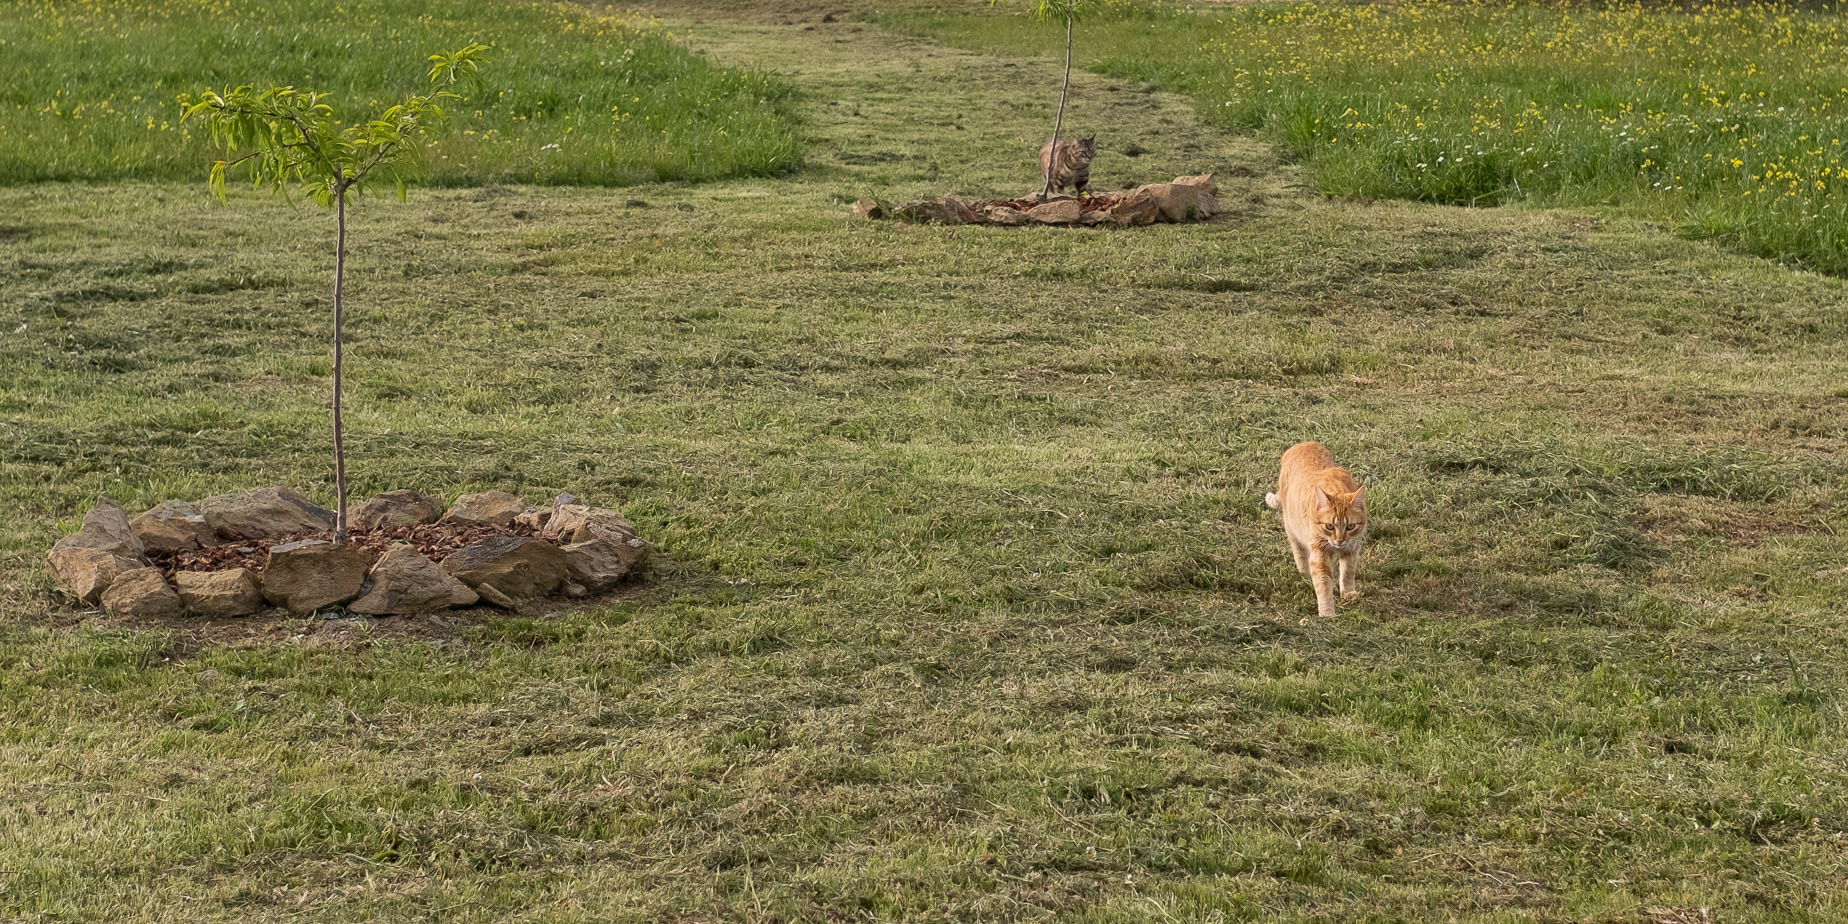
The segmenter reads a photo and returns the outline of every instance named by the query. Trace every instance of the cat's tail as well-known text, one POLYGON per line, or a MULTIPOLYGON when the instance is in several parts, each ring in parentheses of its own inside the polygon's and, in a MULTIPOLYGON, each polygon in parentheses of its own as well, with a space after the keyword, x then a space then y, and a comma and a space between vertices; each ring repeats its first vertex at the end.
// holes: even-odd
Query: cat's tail
POLYGON ((1280 500, 1278 496, 1274 491, 1266 494, 1264 502, 1267 507, 1274 510, 1281 510, 1281 505, 1280 500))

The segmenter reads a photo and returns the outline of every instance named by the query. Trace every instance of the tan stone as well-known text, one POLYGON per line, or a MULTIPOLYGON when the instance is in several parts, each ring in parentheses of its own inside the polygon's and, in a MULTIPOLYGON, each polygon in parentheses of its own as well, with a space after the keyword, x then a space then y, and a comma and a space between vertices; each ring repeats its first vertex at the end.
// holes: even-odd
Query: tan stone
POLYGON ((885 217, 885 210, 877 199, 870 197, 862 197, 853 204, 851 211, 853 217, 860 219, 877 219, 885 217))
POLYGON ((350 509, 348 513, 349 529, 375 529, 383 527, 402 527, 434 523, 444 512, 442 502, 406 489, 377 495, 350 509))
POLYGON ((1199 186, 1171 183, 1160 183, 1138 187, 1138 192, 1146 191, 1153 199, 1164 220, 1172 222, 1190 222, 1210 217, 1218 212, 1217 200, 1199 186))
POLYGON ((1028 214, 1010 206, 1002 205, 989 206, 986 215, 987 219, 990 223, 1003 226, 1018 226, 1026 224, 1032 221, 1028 214))
POLYGON ((144 547, 133 531, 125 512, 119 503, 107 497, 99 497, 90 510, 86 512, 78 531, 60 539, 54 544, 53 549, 76 547, 98 549, 133 559, 143 556, 144 547))
POLYGON ((178 615, 182 609, 181 599, 169 585, 159 569, 149 566, 125 571, 115 579, 101 597, 101 605, 105 612, 117 616, 152 617, 178 615))
POLYGON ((1209 196, 1217 197, 1218 187, 1214 179, 1214 174, 1208 174, 1178 177, 1172 182, 1176 185, 1194 186, 1201 189, 1209 196))
POLYGON ((79 530, 58 540, 47 555, 48 564, 55 578, 84 604, 96 604, 112 582, 123 573, 146 565, 141 541, 136 537, 121 506, 110 498, 101 497, 84 516, 79 530))
POLYGON ((926 222, 951 225, 975 223, 980 220, 974 211, 958 199, 946 196, 908 204, 896 210, 894 216, 903 220, 922 223, 926 222))
POLYGON ((266 604, 260 591, 256 573, 244 567, 219 571, 205 572, 183 571, 174 573, 173 580, 180 599, 188 611, 199 615, 215 617, 233 617, 249 615, 263 610, 266 604))
POLYGON ((324 540, 307 539, 276 546, 271 549, 261 582, 263 596, 272 603, 283 606, 296 613, 310 613, 351 600, 361 592, 371 561, 371 554, 363 548, 350 544, 336 546, 324 540))
POLYGON ((511 526, 519 516, 528 512, 530 508, 521 498, 503 491, 490 491, 462 495, 442 519, 447 522, 454 522, 467 525, 488 525, 502 527, 511 526))
POLYGON ((152 552, 172 552, 202 548, 218 543, 216 533, 192 504, 177 500, 168 500, 128 521, 130 528, 146 550, 152 552))
POLYGON ((78 546, 53 549, 48 556, 51 571, 58 582, 82 603, 88 605, 96 605, 104 592, 122 573, 147 566, 146 562, 138 558, 129 558, 105 550, 78 546))
POLYGON ((1108 212, 1111 219, 1121 226, 1140 226, 1154 223, 1160 215, 1160 211, 1152 195, 1141 188, 1119 196, 1109 205, 1108 212))
POLYGON ((407 614, 423 614, 458 606, 467 606, 478 602, 478 594, 461 581, 447 573, 412 545, 400 543, 394 545, 381 556, 371 569, 368 590, 348 606, 349 611, 370 615, 407 614))
POLYGON ((1082 216, 1082 206, 1077 199, 1055 199, 1035 206, 1026 213, 1029 218, 1045 224, 1076 224, 1082 216))

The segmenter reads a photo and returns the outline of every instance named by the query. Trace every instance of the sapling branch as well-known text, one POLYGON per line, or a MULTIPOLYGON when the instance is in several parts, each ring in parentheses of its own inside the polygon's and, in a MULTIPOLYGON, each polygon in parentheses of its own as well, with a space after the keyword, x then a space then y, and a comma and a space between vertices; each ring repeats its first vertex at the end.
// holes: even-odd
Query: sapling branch
POLYGON ((210 176, 212 188, 221 200, 225 198, 224 178, 234 168, 245 167, 256 185, 268 184, 283 192, 295 182, 318 203, 333 210, 335 218, 333 305, 332 427, 336 501, 335 544, 348 540, 348 498, 344 436, 344 270, 347 232, 346 217, 348 198, 364 191, 369 177, 379 168, 387 168, 402 195, 404 169, 415 165, 415 152, 426 129, 438 126, 444 116, 436 101, 459 96, 447 90, 461 77, 476 79, 479 58, 489 47, 475 42, 453 53, 430 55, 429 90, 386 109, 379 118, 338 127, 331 107, 322 102, 322 94, 278 86, 261 91, 249 86, 202 94, 200 101, 188 103, 184 118, 202 117, 209 123, 213 140, 224 148, 227 157, 214 162, 210 176), (230 157, 246 146, 249 152, 230 157))

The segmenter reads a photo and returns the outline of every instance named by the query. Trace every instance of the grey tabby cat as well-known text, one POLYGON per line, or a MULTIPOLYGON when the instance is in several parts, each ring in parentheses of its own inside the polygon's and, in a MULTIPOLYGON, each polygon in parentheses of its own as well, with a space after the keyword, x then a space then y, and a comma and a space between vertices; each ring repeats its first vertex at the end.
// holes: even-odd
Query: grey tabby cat
POLYGON ((1095 133, 1087 138, 1060 140, 1055 151, 1054 142, 1050 140, 1040 149, 1040 163, 1043 175, 1052 191, 1060 192, 1069 187, 1082 194, 1089 181, 1091 163, 1096 153, 1095 133))

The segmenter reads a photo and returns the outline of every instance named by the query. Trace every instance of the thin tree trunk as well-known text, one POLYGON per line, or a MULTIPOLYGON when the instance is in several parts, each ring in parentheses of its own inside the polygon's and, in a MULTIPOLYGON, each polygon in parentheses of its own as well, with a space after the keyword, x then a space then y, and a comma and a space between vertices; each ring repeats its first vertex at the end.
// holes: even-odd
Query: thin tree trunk
POLYGON ((342 413, 343 337, 343 302, 342 298, 346 228, 345 217, 345 199, 346 185, 343 177, 336 171, 335 190, 337 224, 336 259, 333 299, 333 394, 332 398, 333 438, 337 503, 336 512, 335 545, 345 544, 348 534, 346 473, 345 468, 342 413))
POLYGON ((1066 106, 1072 58, 1073 34, 1073 16, 1068 12, 1066 19, 1067 26, 1065 67, 1060 99, 1049 155, 1046 160, 1045 183, 1039 198, 1043 201, 1051 194, 1053 173, 1055 169, 1063 117, 1066 106))

